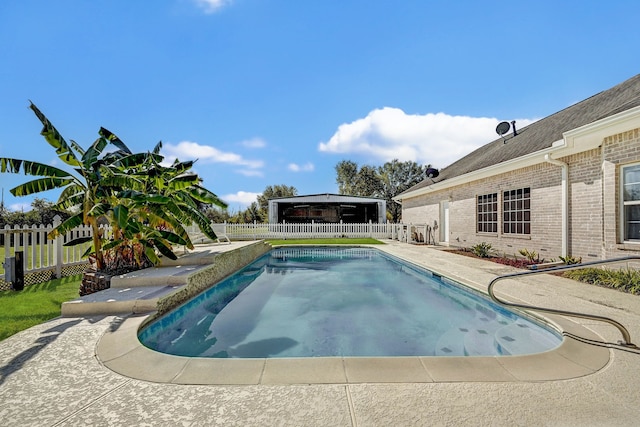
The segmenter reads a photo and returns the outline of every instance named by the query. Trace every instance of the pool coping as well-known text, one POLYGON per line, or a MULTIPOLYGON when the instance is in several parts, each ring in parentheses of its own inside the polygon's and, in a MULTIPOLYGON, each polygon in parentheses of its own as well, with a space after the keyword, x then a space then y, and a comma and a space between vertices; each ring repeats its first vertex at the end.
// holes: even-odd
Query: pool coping
MULTIPOLYGON (((119 374, 136 379, 160 383, 203 385, 309 384, 406 383, 466 382, 513 382, 566 380, 590 375, 604 368, 609 363, 612 352, 607 346, 603 338, 581 324, 562 316, 550 315, 536 316, 564 335, 561 345, 554 349, 542 353, 512 356, 417 356, 395 357, 342 357, 219 359, 213 358, 177 356, 158 352, 144 346, 138 339, 138 333, 141 327, 154 313, 121 317, 119 322, 107 331, 97 343, 95 353, 98 360, 106 367, 119 374)), ((459 277, 454 279, 473 289, 478 289, 470 282, 459 277)))
POLYGON ((220 359, 178 356, 161 353, 145 347, 138 339, 138 331, 149 315, 123 317, 120 323, 106 332, 99 341, 96 348, 96 357, 106 367, 126 377, 158 383, 204 385, 308 384, 401 383, 470 382, 509 382, 566 380, 593 374, 609 364, 611 350, 605 347, 589 344, 587 339, 602 342, 602 338, 584 327, 565 318, 548 316, 550 320, 570 336, 565 335, 561 345, 552 350, 536 354, 514 356, 470 357, 448 356, 400 357, 343 357, 220 359))

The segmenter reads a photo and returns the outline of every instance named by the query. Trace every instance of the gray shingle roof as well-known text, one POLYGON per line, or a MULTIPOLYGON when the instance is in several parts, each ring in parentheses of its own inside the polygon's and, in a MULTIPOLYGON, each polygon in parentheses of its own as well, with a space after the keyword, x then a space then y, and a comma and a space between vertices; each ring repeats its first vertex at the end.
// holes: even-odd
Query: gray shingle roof
MULTIPOLYGON (((504 135, 505 139, 499 138, 479 148, 448 166, 440 171, 439 177, 433 181, 438 182, 482 169, 551 147, 554 142, 562 139, 565 132, 594 122, 640 105, 640 74, 639 74, 617 85, 536 122, 517 130, 516 137, 510 132, 504 135)), ((401 194, 408 193, 432 184, 432 180, 424 180, 401 194)))

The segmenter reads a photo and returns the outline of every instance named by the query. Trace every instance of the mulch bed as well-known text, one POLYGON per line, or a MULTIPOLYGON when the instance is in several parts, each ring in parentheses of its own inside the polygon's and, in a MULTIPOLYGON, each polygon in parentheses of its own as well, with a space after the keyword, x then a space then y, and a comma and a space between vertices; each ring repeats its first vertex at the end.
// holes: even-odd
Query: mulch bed
POLYGON ((459 249, 454 249, 445 251, 473 258, 485 260, 490 261, 501 264, 523 269, 527 269, 531 265, 536 264, 524 259, 516 259, 504 257, 498 257, 494 256, 488 257, 480 257, 476 255, 472 252, 467 250, 459 249))

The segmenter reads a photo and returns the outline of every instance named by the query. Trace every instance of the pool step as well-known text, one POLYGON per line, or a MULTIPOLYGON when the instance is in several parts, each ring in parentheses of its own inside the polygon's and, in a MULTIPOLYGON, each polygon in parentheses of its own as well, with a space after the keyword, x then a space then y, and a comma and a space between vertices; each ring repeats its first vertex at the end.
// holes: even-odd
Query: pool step
POLYGON ((260 244, 255 242, 234 242, 230 244, 199 245, 191 252, 180 255, 181 250, 176 250, 179 256, 177 260, 163 258, 160 266, 132 272, 122 275, 112 277, 110 288, 96 293, 80 297, 72 301, 64 302, 61 307, 62 315, 67 317, 130 313, 143 313, 155 311, 159 300, 185 286, 189 276, 215 262, 216 257, 225 252, 240 249, 246 246, 260 244))
POLYGON ((548 335, 538 329, 530 327, 524 323, 516 322, 515 324, 511 324, 502 328, 495 333, 495 344, 501 353, 506 355, 527 353, 540 353, 540 343, 548 342, 551 347, 553 347, 553 343, 548 335), (518 352, 514 352, 514 346, 517 346, 518 352))
POLYGON ((494 337, 497 331, 505 327, 507 323, 492 316, 488 316, 485 311, 477 311, 474 319, 457 326, 453 327, 440 337, 436 346, 435 353, 436 356, 483 356, 500 354, 500 348, 498 348, 494 337))
POLYGON ((77 317, 95 315, 103 315, 127 313, 148 313, 156 310, 158 300, 162 297, 174 292, 183 286, 168 286, 156 286, 125 288, 111 288, 78 298, 78 299, 62 303, 61 308, 61 317, 77 317))
POLYGON ((464 347, 464 337, 469 331, 468 327, 464 326, 462 327, 455 327, 450 329, 439 338, 434 353, 435 356, 465 356, 464 347))

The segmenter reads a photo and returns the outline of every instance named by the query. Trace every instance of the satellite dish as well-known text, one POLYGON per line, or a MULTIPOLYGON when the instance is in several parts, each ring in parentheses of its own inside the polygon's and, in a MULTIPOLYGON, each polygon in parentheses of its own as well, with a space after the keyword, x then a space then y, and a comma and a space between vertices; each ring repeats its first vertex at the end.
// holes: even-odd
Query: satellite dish
POLYGON ((437 169, 433 168, 427 168, 426 171, 426 175, 427 177, 432 179, 437 177, 439 176, 439 172, 437 169))
POLYGON ((509 122, 505 121, 503 121, 498 124, 496 128, 496 132, 501 136, 502 136, 507 133, 510 129, 510 125, 509 122))

